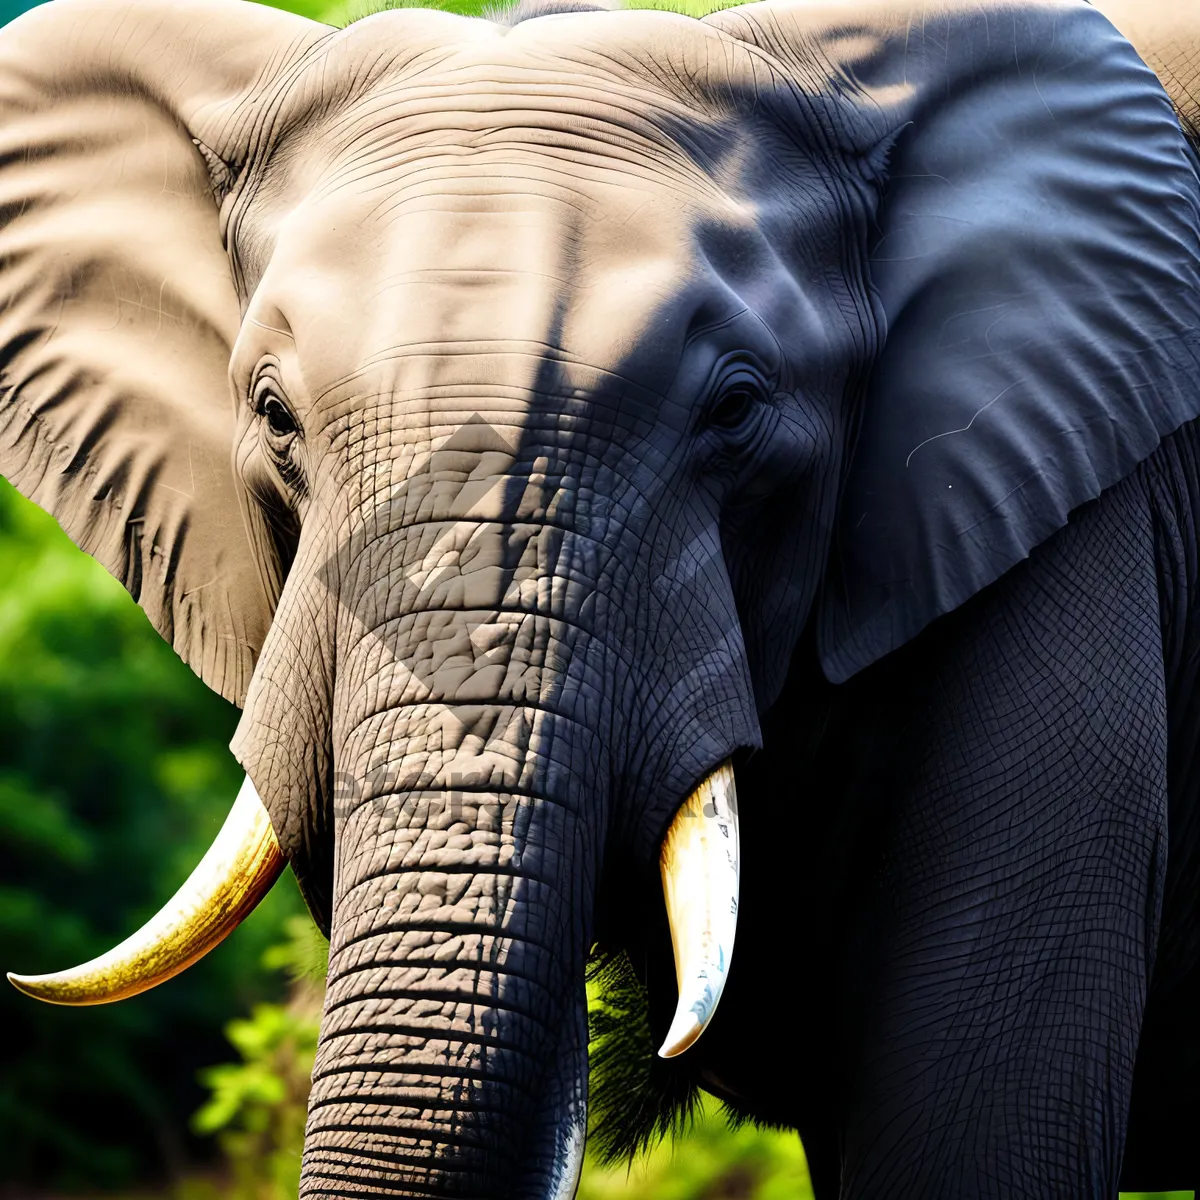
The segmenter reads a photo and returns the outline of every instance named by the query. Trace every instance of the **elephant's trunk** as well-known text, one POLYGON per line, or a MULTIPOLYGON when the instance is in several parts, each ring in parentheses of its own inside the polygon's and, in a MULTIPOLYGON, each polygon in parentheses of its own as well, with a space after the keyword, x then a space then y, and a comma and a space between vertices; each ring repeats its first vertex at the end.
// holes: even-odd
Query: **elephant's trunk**
POLYGON ((582 1141, 586 1085, 585 965, 599 864, 605 850, 614 748, 611 695, 627 685, 598 616, 597 582, 609 571, 603 539, 578 533, 570 504, 578 490, 564 468, 523 450, 516 414, 494 424, 474 415, 427 452, 388 455, 324 486, 342 517, 307 523, 242 723, 237 750, 275 813, 299 793, 333 795, 284 850, 303 864, 309 845, 333 845, 329 987, 311 1095, 301 1192, 308 1196, 375 1194, 555 1199, 572 1194, 573 1144, 582 1141), (315 647, 311 662, 296 647, 315 647))
POLYGON ((552 1200, 572 1195, 585 1118, 586 1008, 582 985, 586 932, 579 917, 590 910, 592 877, 576 814, 560 800, 466 787, 436 791, 381 791, 352 800, 342 820, 329 986, 311 1099, 302 1193, 309 1196, 368 1192, 398 1195, 515 1196, 552 1200))
MULTIPOLYGON (((564 1200, 572 1192, 586 1115, 586 963, 596 886, 610 835, 626 861, 651 861, 671 807, 735 747, 757 741, 736 700, 751 694, 719 542, 710 530, 685 541, 650 522, 657 477, 632 464, 617 469, 590 458, 592 424, 576 430, 564 417, 531 410, 501 420, 496 403, 457 426, 430 400, 426 422, 440 430, 430 449, 346 458, 349 481, 331 469, 324 515, 306 524, 276 619, 252 686, 235 748, 284 834, 280 840, 293 864, 319 858, 311 849, 334 845, 333 880, 310 890, 332 898, 330 981, 310 1102, 302 1194, 468 1196, 471 1200, 564 1200), (333 802, 311 804, 305 821, 289 820, 297 795, 333 802)), ((676 1031, 667 1050, 681 1047, 703 1027, 716 999, 688 987, 689 1025, 676 1031)), ((684 956, 706 972, 711 954, 684 956)), ((484 364, 494 376, 508 359, 484 364)))
POLYGON ((551 540, 541 527, 517 530, 501 522, 460 521, 378 534, 345 573, 343 596, 362 596, 342 608, 334 701, 335 867, 329 986, 311 1098, 302 1193, 313 1196, 356 1192, 556 1200, 574 1191, 572 1146, 582 1143, 586 1100, 586 1003, 583 984, 596 880, 608 808, 609 768, 601 713, 587 710, 580 681, 601 676, 587 656, 603 646, 578 624, 523 611, 522 577, 538 586, 542 572, 506 561, 515 550, 551 540), (399 585, 385 567, 390 555, 406 561, 399 585))

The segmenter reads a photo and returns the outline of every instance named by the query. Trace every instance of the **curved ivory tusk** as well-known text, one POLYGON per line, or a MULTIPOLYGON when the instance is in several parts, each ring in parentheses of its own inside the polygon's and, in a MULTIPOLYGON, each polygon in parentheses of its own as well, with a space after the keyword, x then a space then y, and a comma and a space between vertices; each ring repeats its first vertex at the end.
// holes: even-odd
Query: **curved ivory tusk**
POLYGON ((735 938, 739 891, 739 835, 735 780, 731 764, 727 761, 712 771, 679 808, 664 840, 660 857, 661 876, 673 943, 679 996, 674 1020, 658 1055, 666 1059, 680 1054, 697 1040, 716 1011, 727 976, 735 938))
POLYGON ((210 951, 244 920, 271 888, 283 869, 284 859, 267 813, 248 776, 217 838, 186 882, 166 905, 136 933, 105 954, 71 970, 35 976, 7 975, 10 982, 24 994, 52 1003, 66 1005, 95 1005, 123 999, 145 991, 176 975, 210 951))

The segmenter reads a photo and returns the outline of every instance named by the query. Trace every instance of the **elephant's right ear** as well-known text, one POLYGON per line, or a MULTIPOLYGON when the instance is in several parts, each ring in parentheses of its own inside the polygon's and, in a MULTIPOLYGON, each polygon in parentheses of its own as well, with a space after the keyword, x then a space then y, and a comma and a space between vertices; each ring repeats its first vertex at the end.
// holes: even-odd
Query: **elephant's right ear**
POLYGON ((222 239, 221 203, 234 204, 239 172, 270 105, 274 82, 332 31, 321 25, 241 0, 53 0, 0 30, 0 474, 57 518, 66 532, 125 585, 166 640, 211 688, 240 705, 271 616, 271 605, 245 527, 231 467, 235 415, 228 380, 229 354, 240 323, 240 306, 222 239))

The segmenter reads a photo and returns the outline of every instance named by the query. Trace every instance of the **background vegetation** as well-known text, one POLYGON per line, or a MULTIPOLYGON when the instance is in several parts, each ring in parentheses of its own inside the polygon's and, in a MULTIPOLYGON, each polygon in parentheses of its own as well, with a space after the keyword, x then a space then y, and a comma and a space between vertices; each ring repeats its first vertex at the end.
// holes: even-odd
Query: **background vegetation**
MULTIPOLYGON (((28 972, 57 969, 105 950, 135 928, 173 892, 219 829, 241 775, 227 748, 238 714, 199 683, 157 636, 120 587, 67 541, 55 524, 0 481, 0 967, 28 972)), ((325 948, 288 875, 240 931, 185 975, 135 1000, 83 1011, 40 1005, 0 986, 0 1145, 0 1196, 9 1200, 104 1194, 129 1200, 283 1200, 296 1194, 304 1113, 321 1000, 325 948)), ((587 1166, 579 1200, 804 1200, 812 1194, 797 1138, 747 1127, 731 1132, 714 1106, 704 1109, 687 1139, 657 1149, 628 1169, 587 1166)), ((279 6, 339 24, 363 11, 364 0, 292 0, 279 6)), ((639 6, 705 11, 720 0, 637 0, 639 6)), ((486 0, 441 0, 438 6, 468 15, 480 12, 486 0)), ((31 5, 0 0, 0 24, 31 5)))

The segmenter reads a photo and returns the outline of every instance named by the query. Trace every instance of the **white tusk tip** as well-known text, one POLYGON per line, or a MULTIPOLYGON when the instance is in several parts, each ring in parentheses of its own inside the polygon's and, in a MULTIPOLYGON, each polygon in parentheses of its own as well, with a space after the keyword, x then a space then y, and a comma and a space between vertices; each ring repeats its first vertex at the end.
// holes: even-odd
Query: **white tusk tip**
POLYGON ((16 990, 31 998, 54 1004, 64 1003, 58 996, 58 990, 54 985, 59 982, 55 975, 45 975, 25 976, 9 971, 5 977, 16 990))
POLYGON ((678 998, 674 1020, 658 1056, 668 1059, 684 1052, 701 1036, 716 1011, 727 977, 735 940, 739 887, 739 837, 735 779, 729 760, 714 769, 680 806, 663 841, 660 856, 663 891, 675 958, 678 998))
POLYGON ((657 1052, 659 1057, 669 1059, 683 1053, 698 1039, 705 1027, 692 1011, 690 1009, 677 1012, 670 1029, 662 1045, 657 1052))

